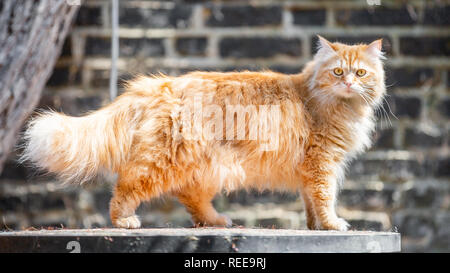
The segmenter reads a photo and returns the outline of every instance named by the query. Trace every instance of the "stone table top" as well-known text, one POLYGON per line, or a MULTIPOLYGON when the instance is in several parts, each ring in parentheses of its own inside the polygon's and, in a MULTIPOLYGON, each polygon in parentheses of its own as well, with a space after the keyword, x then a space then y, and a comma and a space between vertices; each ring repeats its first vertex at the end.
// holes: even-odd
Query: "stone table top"
POLYGON ((18 231, 12 231, 0 232, 0 252, 144 252, 159 253, 182 252, 187 253, 200 252, 204 253, 221 252, 263 253, 294 252, 397 252, 401 250, 400 234, 391 232, 355 231, 318 231, 277 229, 221 228, 163 228, 141 229, 69 229, 18 231))

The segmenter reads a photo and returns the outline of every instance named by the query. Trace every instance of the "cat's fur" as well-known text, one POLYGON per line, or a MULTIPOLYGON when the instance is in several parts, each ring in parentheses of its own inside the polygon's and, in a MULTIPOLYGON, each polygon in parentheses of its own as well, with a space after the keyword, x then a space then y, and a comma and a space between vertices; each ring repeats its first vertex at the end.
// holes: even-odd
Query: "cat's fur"
MULTIPOLYGON (((192 215, 194 223, 204 225, 230 226, 230 219, 216 212, 210 201, 218 192, 246 188, 287 190, 301 193, 305 204, 308 229, 347 230, 348 223, 336 215, 335 208, 337 190, 347 162, 370 145, 370 134, 374 127, 374 110, 379 104, 385 92, 384 75, 382 64, 381 39, 367 45, 347 45, 329 42, 320 36, 319 51, 299 75, 287 75, 271 72, 235 72, 231 73, 195 72, 179 77, 138 77, 127 84, 127 91, 109 105, 82 117, 70 117, 56 112, 46 112, 31 121, 25 135, 26 145, 22 160, 31 160, 37 167, 58 175, 64 181, 81 183, 104 171, 118 173, 118 179, 110 205, 110 215, 114 227, 139 228, 140 222, 134 211, 141 202, 167 194, 178 197, 192 215), (196 96, 201 98, 201 105, 215 104, 224 110, 227 105, 279 105, 278 133, 269 137, 276 138, 277 148, 272 150, 261 149, 262 142, 258 140, 226 140, 225 131, 216 139, 178 137, 172 130, 188 126, 180 118, 178 109, 192 105, 196 96), (365 69, 366 75, 360 77, 355 74, 357 69, 365 69), (336 76, 334 71, 342 72, 343 76, 336 76)), ((244 125, 251 128, 254 124, 249 112, 244 125)), ((226 117, 210 115, 208 120, 226 117)), ((269 122, 275 124, 275 119, 269 115, 269 122)))

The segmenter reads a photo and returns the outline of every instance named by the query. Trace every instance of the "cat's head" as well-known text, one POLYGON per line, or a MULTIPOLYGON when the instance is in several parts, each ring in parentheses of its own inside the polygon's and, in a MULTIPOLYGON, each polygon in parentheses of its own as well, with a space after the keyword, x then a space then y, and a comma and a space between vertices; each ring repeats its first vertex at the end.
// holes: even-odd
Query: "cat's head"
POLYGON ((382 50, 382 40, 380 39, 369 44, 347 45, 339 43, 331 43, 319 35, 319 47, 318 51, 314 57, 313 75, 309 83, 309 87, 319 96, 323 97, 325 101, 344 99, 359 99, 371 105, 378 105, 385 92, 384 73, 382 61, 384 57, 382 50))

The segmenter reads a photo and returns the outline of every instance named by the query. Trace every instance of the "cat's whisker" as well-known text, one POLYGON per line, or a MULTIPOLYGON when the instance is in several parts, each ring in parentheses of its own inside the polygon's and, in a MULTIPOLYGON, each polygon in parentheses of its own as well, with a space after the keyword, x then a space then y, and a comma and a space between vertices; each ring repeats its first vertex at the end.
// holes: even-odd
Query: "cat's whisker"
MULTIPOLYGON (((379 112, 383 114, 382 118, 387 120, 387 121, 392 128, 392 123, 390 117, 391 114, 394 118, 398 119, 392 111, 386 97, 382 97, 382 103, 379 103, 375 109, 377 111, 381 111, 379 112), (385 102, 389 110, 389 114, 386 109, 383 102, 385 102)), ((386 96, 389 96, 387 93, 386 96)))
POLYGON ((382 115, 383 113, 383 119, 384 117, 392 128, 392 123, 390 119, 389 112, 388 114, 386 110, 383 105, 384 104, 380 104, 379 108, 377 109, 381 110, 382 115))
POLYGON ((367 106, 369 106, 370 108, 370 106, 369 102, 364 98, 364 96, 360 93, 357 94, 366 102, 367 106))
MULTIPOLYGON (((383 97, 383 99, 386 103, 386 104, 388 107, 389 111, 393 117, 397 119, 398 121, 398 117, 393 113, 391 108, 390 107, 389 103, 385 97, 383 97)), ((391 96, 387 94, 385 94, 388 96, 391 96)))
MULTIPOLYGON (((376 113, 377 111, 381 111, 378 113, 381 113, 382 117, 381 118, 381 123, 383 122, 383 119, 386 119, 390 126, 392 126, 392 123, 387 112, 384 108, 382 104, 379 104, 375 109, 376 113)), ((373 105, 377 105, 376 104, 374 100, 374 99, 367 95, 365 97, 364 94, 363 95, 365 98, 373 103, 373 105)), ((380 125, 384 126, 383 125, 383 124, 380 125)))
MULTIPOLYGON (((396 83, 392 83, 392 84, 385 85, 386 89, 392 87, 396 85, 396 83)), ((387 95, 387 94, 386 93, 386 95, 387 95)))
POLYGON ((392 127, 392 123, 391 123, 389 118, 386 114, 384 109, 378 109, 381 107, 379 107, 377 102, 375 102, 375 99, 371 97, 366 93, 363 94, 363 95, 366 99, 372 103, 372 106, 376 106, 374 108, 375 113, 380 113, 381 115, 381 120, 380 118, 382 128, 383 126, 383 120, 386 119, 392 127))

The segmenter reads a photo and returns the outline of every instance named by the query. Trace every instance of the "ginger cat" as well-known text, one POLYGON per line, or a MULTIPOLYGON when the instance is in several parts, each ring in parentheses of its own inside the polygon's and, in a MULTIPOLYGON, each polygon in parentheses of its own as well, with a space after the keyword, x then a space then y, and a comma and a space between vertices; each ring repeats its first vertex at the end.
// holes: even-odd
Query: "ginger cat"
POLYGON ((80 184, 90 180, 103 171, 118 173, 118 179, 110 205, 110 215, 113 225, 120 228, 139 228, 141 224, 134 212, 140 203, 165 194, 177 196, 191 214, 194 224, 210 226, 231 226, 231 220, 214 209, 211 202, 216 193, 244 188, 287 190, 300 193, 304 201, 308 229, 347 230, 350 225, 336 215, 335 206, 339 182, 344 179, 344 170, 347 163, 371 144, 370 135, 374 128, 374 110, 379 106, 385 91, 382 46, 381 39, 368 44, 348 45, 330 42, 319 36, 319 50, 299 75, 286 75, 269 71, 220 73, 212 72, 194 72, 178 77, 160 76, 138 77, 127 83, 126 92, 109 105, 82 117, 70 117, 56 112, 43 112, 31 121, 25 135, 26 142, 22 160, 29 160, 39 168, 58 175, 62 181, 80 184))

